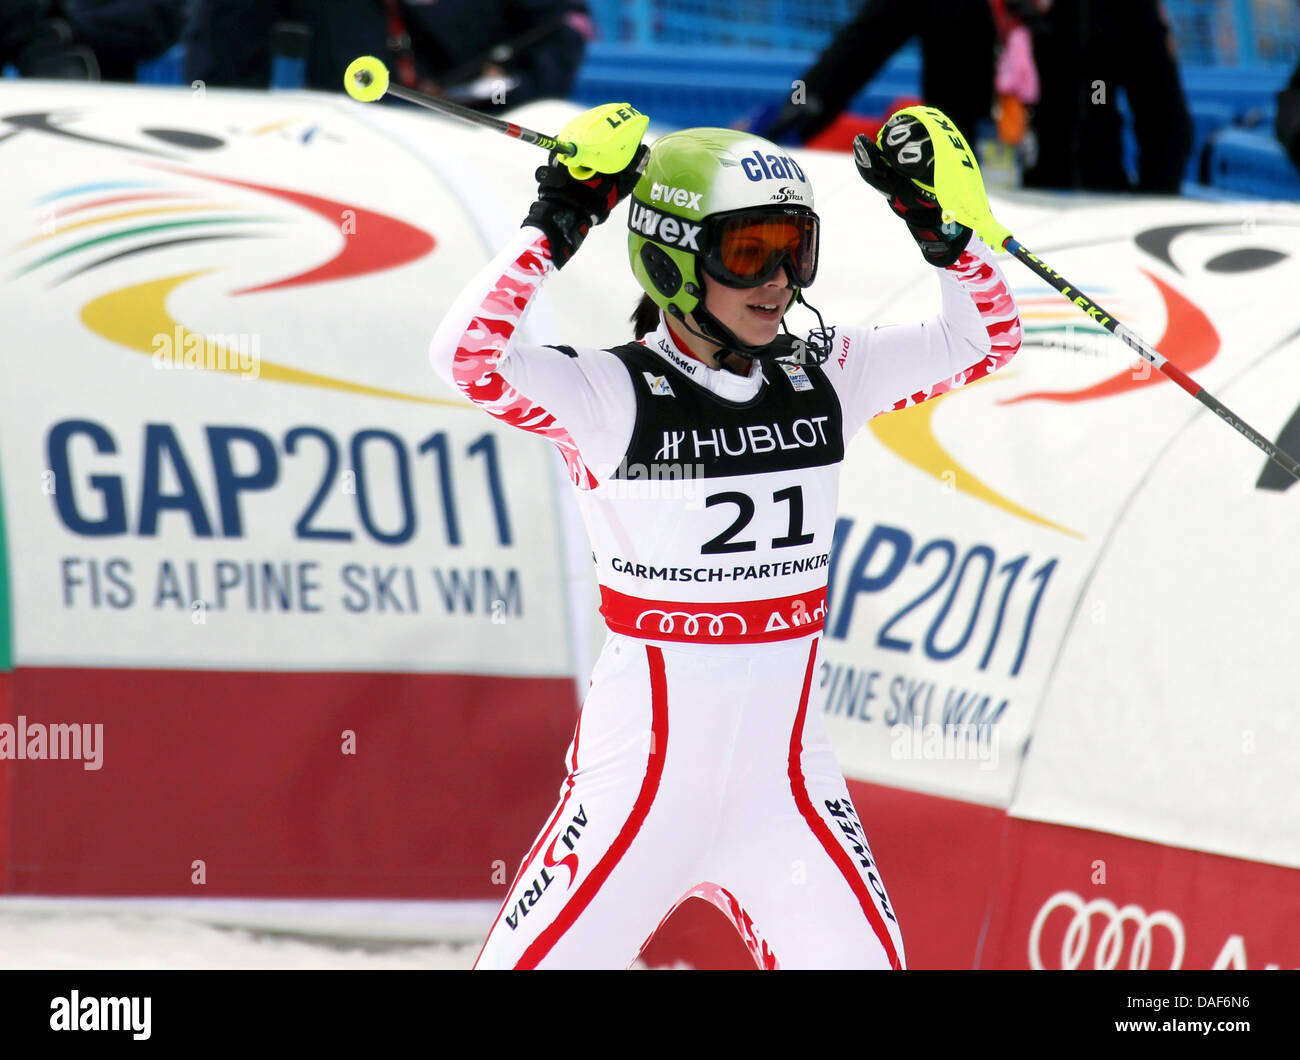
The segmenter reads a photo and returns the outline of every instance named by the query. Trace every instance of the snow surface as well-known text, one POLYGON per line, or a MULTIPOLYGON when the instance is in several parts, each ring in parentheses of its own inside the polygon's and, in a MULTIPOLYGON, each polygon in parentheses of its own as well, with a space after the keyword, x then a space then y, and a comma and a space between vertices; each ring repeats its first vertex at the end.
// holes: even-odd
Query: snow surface
POLYGON ((173 917, 157 917, 140 914, 88 915, 0 911, 0 969, 148 970, 215 969, 389 969, 470 969, 480 948, 478 943, 460 944, 373 942, 280 934, 204 924, 173 917))
POLYGON ((471 969, 496 910, 488 903, 126 900, 49 899, 9 897, 0 899, 0 969, 163 969, 471 969))
MULTIPOLYGON (((51 900, 0 897, 0 970, 471 970, 496 911, 480 903, 336 902, 170 902, 155 900, 51 900)), ((638 959, 633 968, 648 967, 638 959)))

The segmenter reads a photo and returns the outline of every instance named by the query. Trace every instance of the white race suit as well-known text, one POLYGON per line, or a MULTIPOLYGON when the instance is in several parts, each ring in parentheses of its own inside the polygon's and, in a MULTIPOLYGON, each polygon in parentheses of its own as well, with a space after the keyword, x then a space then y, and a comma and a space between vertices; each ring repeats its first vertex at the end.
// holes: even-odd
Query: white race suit
POLYGON ((840 468, 849 439, 869 419, 943 393, 1003 366, 1019 349, 1021 330, 1015 303, 989 249, 975 238, 954 265, 934 271, 941 289, 941 313, 915 325, 839 328, 824 365, 752 361, 747 376, 707 367, 677 343, 664 323, 643 341, 610 350, 515 342, 520 317, 553 267, 547 237, 527 226, 466 288, 436 332, 430 354, 437 373, 490 415, 554 442, 565 459, 590 539, 608 632, 577 722, 557 805, 523 860, 478 960, 477 968, 627 968, 681 900, 705 897, 731 918, 760 968, 902 968, 906 960, 897 916, 821 721, 820 690, 815 688, 840 468))

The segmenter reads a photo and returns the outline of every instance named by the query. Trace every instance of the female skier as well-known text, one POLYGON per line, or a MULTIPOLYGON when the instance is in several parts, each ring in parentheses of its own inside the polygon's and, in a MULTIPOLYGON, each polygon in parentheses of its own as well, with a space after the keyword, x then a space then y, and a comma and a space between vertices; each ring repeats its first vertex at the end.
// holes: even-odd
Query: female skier
POLYGON ((928 322, 884 328, 818 328, 803 343, 781 329, 784 313, 816 276, 820 230, 811 187, 799 163, 770 142, 730 129, 694 129, 663 136, 619 173, 578 181, 554 161, 538 170, 539 194, 518 235, 469 285, 436 331, 430 354, 437 373, 490 415, 555 442, 567 465, 592 546, 607 632, 577 723, 557 806, 524 859, 476 963, 479 968, 627 967, 685 897, 705 897, 730 917, 760 968, 903 968, 906 962, 897 916, 822 724, 817 672, 840 464, 852 435, 870 418, 946 392, 1005 365, 1020 347, 1018 311, 990 251, 967 227, 941 224, 940 211, 909 177, 933 184, 933 147, 922 122, 896 114, 877 145, 860 136, 854 152, 858 170, 907 224, 939 281, 943 310, 928 322), (568 263, 587 235, 630 192, 629 249, 633 274, 645 293, 635 318, 640 341, 611 349, 519 343, 512 336, 549 273, 568 263), (627 480, 685 478, 691 488, 646 500, 627 480))

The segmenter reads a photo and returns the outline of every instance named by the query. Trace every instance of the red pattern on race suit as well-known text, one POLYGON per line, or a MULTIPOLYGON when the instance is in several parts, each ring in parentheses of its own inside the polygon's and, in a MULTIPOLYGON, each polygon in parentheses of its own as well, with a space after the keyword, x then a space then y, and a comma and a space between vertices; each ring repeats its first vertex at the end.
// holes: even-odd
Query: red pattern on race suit
POLYGON ((706 881, 695 886, 682 897, 663 918, 655 930, 640 947, 643 952, 669 919, 688 898, 698 898, 707 901, 728 919, 748 951, 757 969, 765 970, 779 970, 781 966, 775 954, 755 925, 751 917, 733 893, 718 884, 706 881))
POLYGON ((572 437, 549 411, 512 387, 497 370, 525 309, 553 267, 548 239, 540 234, 501 274, 483 300, 460 341, 451 367, 455 384, 468 399, 505 423, 554 441, 565 462, 571 480, 578 489, 594 489, 598 481, 585 464, 572 437))
POLYGON ((888 409, 881 410, 877 415, 906 408, 946 393, 953 389, 982 378, 1007 364, 1021 347, 1022 329, 1016 304, 1005 281, 997 270, 967 250, 947 269, 956 274, 962 285, 970 291, 990 340, 991 348, 987 356, 961 372, 928 388, 898 400, 888 409))

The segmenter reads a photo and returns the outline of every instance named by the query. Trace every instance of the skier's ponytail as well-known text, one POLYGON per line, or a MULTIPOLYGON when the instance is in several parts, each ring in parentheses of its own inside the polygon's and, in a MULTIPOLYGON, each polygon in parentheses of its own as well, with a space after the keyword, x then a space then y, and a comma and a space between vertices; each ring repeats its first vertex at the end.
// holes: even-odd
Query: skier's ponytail
POLYGON ((638 340, 657 329, 660 321, 660 309, 648 294, 643 294, 630 318, 634 327, 635 337, 638 340))

